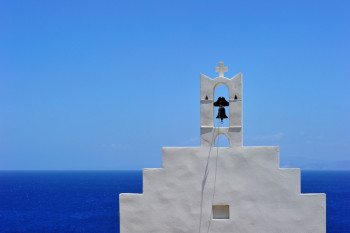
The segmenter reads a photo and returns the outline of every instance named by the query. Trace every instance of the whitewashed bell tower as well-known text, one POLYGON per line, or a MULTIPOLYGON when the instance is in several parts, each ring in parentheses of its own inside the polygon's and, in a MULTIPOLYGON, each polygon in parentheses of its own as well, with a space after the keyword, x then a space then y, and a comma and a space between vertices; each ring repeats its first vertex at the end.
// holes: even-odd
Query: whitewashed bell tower
POLYGON ((279 146, 246 147, 242 145, 242 75, 239 74, 230 79, 224 78, 224 72, 228 70, 221 61, 216 69, 220 76, 213 79, 201 74, 200 79, 201 89, 200 93, 201 123, 201 142, 199 147, 163 147, 162 154, 162 168, 148 169, 143 169, 143 194, 127 193, 120 194, 120 233, 126 233, 260 233, 326 233, 326 194, 300 194, 300 169, 287 169, 279 168, 279 146), (225 101, 229 106, 228 116, 229 120, 228 127, 214 127, 214 90, 219 85, 225 85, 229 91, 229 99, 225 101), (216 137, 221 134, 225 135, 229 142, 229 147, 215 147, 214 142, 216 137))
POLYGON ((215 139, 218 134, 222 134, 226 136, 229 140, 230 146, 242 146, 242 75, 241 73, 237 75, 230 79, 224 78, 224 71, 227 71, 227 67, 224 67, 224 63, 220 62, 218 67, 216 67, 216 71, 219 72, 219 77, 212 79, 202 74, 200 75, 201 89, 201 146, 210 145, 214 128, 214 109, 213 105, 214 101, 214 92, 217 86, 224 85, 228 88, 229 92, 229 104, 230 108, 229 115, 229 128, 220 128, 220 131, 215 132, 215 139))

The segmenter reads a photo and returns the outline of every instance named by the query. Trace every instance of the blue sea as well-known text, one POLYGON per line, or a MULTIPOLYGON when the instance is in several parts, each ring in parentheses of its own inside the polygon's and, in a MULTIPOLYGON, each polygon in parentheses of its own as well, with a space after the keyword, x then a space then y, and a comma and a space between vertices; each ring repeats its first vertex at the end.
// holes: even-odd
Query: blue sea
MULTIPOLYGON (((142 193, 142 171, 0 171, 0 232, 33 232, 37 233, 66 232, 98 233, 119 232, 119 204, 118 197, 119 193, 142 193)), ((350 233, 350 171, 302 171, 301 180, 302 185, 301 189, 303 193, 327 193, 327 233, 350 233)))

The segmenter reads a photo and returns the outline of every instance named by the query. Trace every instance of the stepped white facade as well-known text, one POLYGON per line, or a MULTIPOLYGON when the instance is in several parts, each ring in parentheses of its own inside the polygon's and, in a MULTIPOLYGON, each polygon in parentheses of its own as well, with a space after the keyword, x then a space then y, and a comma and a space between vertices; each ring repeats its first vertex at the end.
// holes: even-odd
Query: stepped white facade
POLYGON ((143 194, 120 194, 120 233, 126 233, 230 233, 319 233, 326 232, 326 194, 300 194, 300 169, 279 169, 279 146, 246 147, 242 145, 242 74, 237 75, 230 79, 223 77, 224 66, 222 62, 217 69, 220 73, 219 77, 212 79, 204 75, 200 75, 201 87, 200 97, 201 113, 201 142, 200 147, 163 147, 163 164, 162 168, 143 170, 143 194), (227 86, 229 91, 229 127, 214 127, 214 91, 217 86, 222 84, 227 86), (229 141, 229 147, 214 147, 213 143, 216 137, 221 134, 225 135, 229 141))

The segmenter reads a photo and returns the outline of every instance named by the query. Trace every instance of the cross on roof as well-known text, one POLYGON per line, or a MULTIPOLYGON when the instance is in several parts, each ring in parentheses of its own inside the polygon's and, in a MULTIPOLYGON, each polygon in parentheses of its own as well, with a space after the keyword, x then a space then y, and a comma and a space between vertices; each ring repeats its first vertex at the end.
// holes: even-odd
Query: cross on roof
POLYGON ((224 62, 219 62, 219 67, 216 67, 216 70, 214 71, 219 72, 219 77, 224 77, 224 72, 227 72, 228 70, 228 68, 226 67, 224 67, 224 62))

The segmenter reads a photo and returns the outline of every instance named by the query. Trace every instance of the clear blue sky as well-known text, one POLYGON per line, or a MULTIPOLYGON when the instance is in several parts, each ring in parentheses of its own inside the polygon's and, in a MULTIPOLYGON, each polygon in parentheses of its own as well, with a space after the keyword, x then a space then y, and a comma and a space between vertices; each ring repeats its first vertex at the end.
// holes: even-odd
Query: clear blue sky
POLYGON ((350 168, 350 110, 349 106, 350 94, 350 1, 320 0, 264 1, 58 1, 4 1, 0 2, 0 169, 45 169, 136 169, 161 166, 161 146, 198 146, 200 118, 199 93, 200 84, 199 73, 216 78, 215 67, 222 60, 228 67, 227 77, 232 77, 239 72, 243 72, 243 121, 244 145, 280 145, 280 167, 320 168, 350 168))

